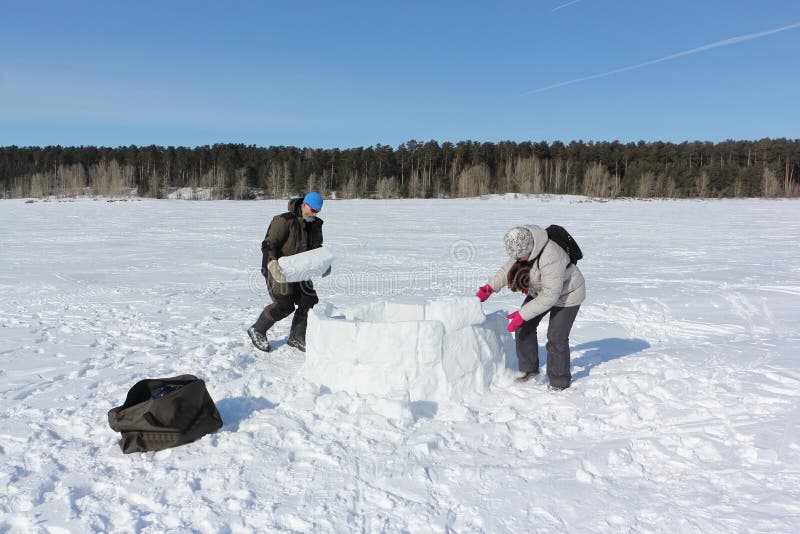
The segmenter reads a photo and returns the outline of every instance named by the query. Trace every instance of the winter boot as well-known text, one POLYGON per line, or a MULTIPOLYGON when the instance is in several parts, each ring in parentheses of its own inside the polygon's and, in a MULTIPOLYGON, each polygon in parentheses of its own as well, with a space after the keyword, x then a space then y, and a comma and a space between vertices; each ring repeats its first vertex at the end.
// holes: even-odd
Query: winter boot
POLYGON ((302 352, 306 352, 306 348, 305 341, 297 338, 290 337, 288 339, 286 344, 301 351, 302 352))
POLYGON ((268 340, 266 336, 255 329, 255 327, 251 327, 247 329, 247 333, 251 340, 255 348, 264 352, 271 352, 271 347, 268 340))
POLYGON ((307 321, 309 309, 307 308, 298 308, 295 312, 293 318, 287 345, 295 348, 303 352, 306 352, 306 337, 307 321))
POLYGON ((539 370, 532 370, 524 372, 519 376, 515 378, 515 381, 519 383, 523 383, 528 381, 539 374, 539 370))

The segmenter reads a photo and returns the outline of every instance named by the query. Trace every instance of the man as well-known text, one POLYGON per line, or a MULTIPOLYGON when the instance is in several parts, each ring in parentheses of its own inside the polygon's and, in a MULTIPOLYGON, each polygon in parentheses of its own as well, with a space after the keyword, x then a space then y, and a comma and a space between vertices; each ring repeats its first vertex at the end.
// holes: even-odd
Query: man
POLYGON ((515 341, 521 374, 516 380, 523 383, 539 373, 537 326, 545 315, 549 314, 549 324, 547 332, 547 371, 550 389, 562 390, 571 385, 569 334, 581 304, 585 299, 586 293, 584 277, 576 264, 572 263, 569 254, 555 242, 549 239, 546 230, 534 225, 511 228, 504 237, 505 248, 510 259, 489 282, 478 290, 476 296, 483 302, 493 293, 508 285, 512 286, 512 290, 519 288, 527 295, 519 310, 509 315, 510 322, 507 328, 509 332, 516 332, 515 341), (525 274, 517 280, 512 279, 521 263, 525 274))
POLYGON ((275 216, 272 220, 262 244, 262 263, 261 272, 265 277, 268 290, 273 302, 264 309, 256 321, 247 331, 248 335, 257 349, 268 352, 272 349, 265 334, 275 323, 294 313, 287 344, 304 352, 306 347, 305 341, 308 312, 319 301, 311 281, 287 283, 278 263, 279 258, 304 252, 321 247, 323 243, 322 220, 316 216, 322 208, 323 200, 318 192, 310 192, 303 198, 289 200, 288 212, 275 216))

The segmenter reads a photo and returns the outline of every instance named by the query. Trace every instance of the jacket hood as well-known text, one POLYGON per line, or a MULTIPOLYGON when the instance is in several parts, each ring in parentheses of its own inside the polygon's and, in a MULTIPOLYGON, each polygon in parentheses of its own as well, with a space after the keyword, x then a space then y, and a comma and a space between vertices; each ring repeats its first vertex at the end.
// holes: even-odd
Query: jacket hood
POLYGON ((288 211, 298 216, 301 216, 300 208, 303 202, 303 198, 294 198, 289 200, 288 205, 288 211))
POLYGON ((530 230, 534 238, 534 246, 528 258, 528 261, 535 259, 542 251, 549 239, 546 230, 536 225, 524 225, 524 227, 530 230))

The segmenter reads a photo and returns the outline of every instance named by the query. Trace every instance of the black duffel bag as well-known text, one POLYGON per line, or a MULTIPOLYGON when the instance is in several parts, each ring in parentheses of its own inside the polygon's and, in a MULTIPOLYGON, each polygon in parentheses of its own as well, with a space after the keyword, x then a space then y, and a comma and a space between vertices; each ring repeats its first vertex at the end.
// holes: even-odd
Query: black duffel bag
POLYGON ((205 386, 205 382, 192 375, 182 375, 173 378, 147 379, 138 382, 129 390, 124 405, 111 409, 108 413, 108 421, 111 428, 122 434, 119 444, 124 453, 156 451, 188 443, 217 430, 222 427, 223 421, 215 405, 205 386))

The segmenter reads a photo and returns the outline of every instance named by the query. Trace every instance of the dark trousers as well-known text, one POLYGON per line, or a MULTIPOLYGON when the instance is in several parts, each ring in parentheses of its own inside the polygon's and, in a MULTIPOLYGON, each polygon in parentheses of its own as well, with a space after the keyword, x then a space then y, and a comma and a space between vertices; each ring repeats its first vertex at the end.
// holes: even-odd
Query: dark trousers
MULTIPOLYGON (((580 306, 572 307, 554 307, 546 312, 523 323, 514 333, 520 372, 538 371, 539 365, 537 327, 546 314, 550 313, 547 335, 547 373, 551 386, 561 388, 569 387, 571 383, 569 335, 580 306)), ((523 305, 533 299, 529 296, 523 301, 523 305)))
POLYGON ((311 281, 288 283, 282 283, 276 282, 269 273, 266 278, 266 282, 270 296, 274 302, 265 307, 253 327, 262 334, 266 334, 267 330, 275 323, 294 313, 290 334, 290 338, 305 341, 308 312, 319 300, 311 281))

